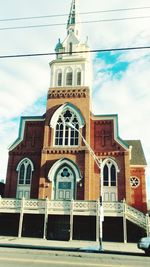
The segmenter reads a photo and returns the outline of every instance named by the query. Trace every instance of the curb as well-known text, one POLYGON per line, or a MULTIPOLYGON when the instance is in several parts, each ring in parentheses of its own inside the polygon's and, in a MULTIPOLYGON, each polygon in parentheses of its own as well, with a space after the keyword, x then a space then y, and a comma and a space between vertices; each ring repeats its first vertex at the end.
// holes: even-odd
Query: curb
POLYGON ((37 245, 19 244, 12 244, 2 243, 1 242, 0 247, 7 248, 14 248, 27 249, 31 249, 35 250, 37 249, 41 250, 58 251, 74 252, 83 253, 88 253, 93 254, 91 253, 98 254, 111 254, 126 255, 138 256, 142 256, 146 255, 142 252, 133 252, 121 251, 107 250, 109 249, 100 251, 88 248, 78 248, 62 247, 58 247, 37 245))

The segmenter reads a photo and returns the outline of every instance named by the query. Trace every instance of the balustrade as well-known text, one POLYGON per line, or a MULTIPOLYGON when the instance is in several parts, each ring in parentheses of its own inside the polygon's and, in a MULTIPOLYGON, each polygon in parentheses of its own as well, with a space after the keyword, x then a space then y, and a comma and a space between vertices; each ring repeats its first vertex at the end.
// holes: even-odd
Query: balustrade
MULTIPOLYGON (((9 213, 13 212, 22 213, 37 213, 46 214, 44 213, 51 214, 65 214, 80 215, 99 216, 99 209, 97 209, 97 205, 100 203, 96 201, 81 201, 77 200, 67 201, 61 201, 37 199, 8 199, 0 197, 0 213, 9 213)), ((127 219, 141 227, 150 232, 150 227, 149 218, 147 217, 141 212, 130 206, 124 201, 122 202, 103 202, 104 213, 104 217, 107 216, 118 216, 123 217, 127 219)))

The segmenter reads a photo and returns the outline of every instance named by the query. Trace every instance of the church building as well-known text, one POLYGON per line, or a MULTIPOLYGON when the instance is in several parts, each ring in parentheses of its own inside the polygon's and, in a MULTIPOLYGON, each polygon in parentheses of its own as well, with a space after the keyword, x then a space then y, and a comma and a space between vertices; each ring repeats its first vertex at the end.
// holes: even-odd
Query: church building
MULTIPOLYGON (((146 161, 140 140, 124 140, 119 136, 118 127, 118 115, 111 114, 93 114, 92 109, 92 65, 90 49, 87 42, 82 42, 78 11, 78 1, 72 0, 70 12, 68 17, 66 38, 62 41, 59 39, 55 48, 56 58, 50 62, 50 87, 47 94, 47 104, 45 114, 41 116, 21 117, 18 137, 9 148, 9 155, 6 184, 5 189, 5 198, 21 200, 23 198, 29 201, 35 199, 44 202, 46 198, 49 203, 64 203, 79 202, 83 205, 86 203, 94 203, 101 198, 104 208, 104 239, 107 240, 107 233, 111 231, 111 225, 113 225, 113 231, 122 225, 122 218, 111 215, 105 216, 105 206, 125 203, 133 209, 145 214, 147 212, 146 195, 146 180, 145 175, 146 161)), ((94 239, 96 236, 96 217, 91 213, 87 216, 75 215, 73 219, 73 239, 94 239), (86 229, 87 224, 91 225, 90 234, 86 229), (82 229, 78 232, 78 228, 82 229)), ((58 211, 54 214, 48 215, 47 238, 52 239, 63 239, 63 230, 70 226, 70 215, 62 213, 58 211), (59 230, 63 225, 64 229, 59 230)), ((30 214, 25 214, 23 225, 27 224, 35 219, 30 210, 30 214)), ((38 214, 41 219, 37 219, 37 224, 42 219, 40 214, 38 214)), ((133 230, 135 226, 129 225, 129 228, 133 230)), ((99 113, 102 111, 99 106, 99 113)))

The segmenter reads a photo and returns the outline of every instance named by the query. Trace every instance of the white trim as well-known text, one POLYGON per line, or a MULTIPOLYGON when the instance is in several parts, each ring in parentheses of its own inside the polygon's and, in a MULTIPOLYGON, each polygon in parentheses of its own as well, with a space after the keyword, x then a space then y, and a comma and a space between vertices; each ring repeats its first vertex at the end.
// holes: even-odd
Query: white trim
POLYGON ((116 162, 113 158, 109 157, 107 158, 106 158, 102 161, 101 166, 103 170, 105 164, 109 161, 111 161, 114 165, 116 169, 117 173, 120 172, 120 171, 116 162))
POLYGON ((77 167, 69 160, 65 158, 64 158, 62 159, 61 159, 54 163, 50 170, 49 169, 48 178, 49 181, 53 182, 53 178, 55 174, 55 173, 59 167, 60 168, 62 165, 66 164, 71 167, 74 170, 75 174, 77 183, 78 182, 83 178, 81 177, 77 167))
POLYGON ((20 167, 20 166, 23 162, 27 160, 30 164, 31 165, 31 169, 32 173, 34 170, 34 166, 32 162, 29 158, 25 157, 27 158, 24 158, 19 162, 17 166, 16 171, 19 171, 20 167))
POLYGON ((64 158, 62 159, 61 159, 54 163, 50 170, 49 171, 48 175, 48 179, 51 183, 52 181, 52 199, 54 199, 54 189, 55 191, 54 184, 54 179, 56 171, 63 165, 65 164, 69 166, 74 171, 75 175, 75 179, 76 179, 75 181, 76 183, 80 181, 83 177, 82 177, 80 172, 79 171, 78 167, 71 161, 65 158, 64 158))
POLYGON ((100 116, 96 115, 96 117, 93 113, 92 116, 91 116, 94 121, 99 120, 97 121, 106 120, 113 120, 114 124, 114 140, 124 148, 125 150, 130 152, 130 148, 125 145, 123 140, 120 139, 118 135, 118 118, 116 114, 112 115, 108 115, 104 116, 106 115, 100 116))
POLYGON ((68 109, 72 110, 77 116, 79 123, 79 127, 82 128, 84 128, 82 127, 86 124, 85 123, 84 119, 81 113, 73 104, 69 103, 65 103, 56 110, 53 115, 50 122, 50 127, 55 128, 56 125, 59 117, 62 112, 68 109))
POLYGON ((45 121, 45 118, 42 119, 41 117, 41 119, 37 118, 27 118, 21 117, 20 127, 19 131, 19 135, 15 142, 8 147, 8 150, 11 151, 20 143, 23 141, 24 137, 25 124, 26 122, 35 121, 45 121))

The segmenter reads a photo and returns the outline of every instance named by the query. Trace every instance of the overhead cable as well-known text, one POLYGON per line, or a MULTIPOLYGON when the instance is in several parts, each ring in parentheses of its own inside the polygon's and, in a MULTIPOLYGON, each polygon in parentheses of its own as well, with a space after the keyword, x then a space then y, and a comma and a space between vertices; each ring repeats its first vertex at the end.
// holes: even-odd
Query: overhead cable
MULTIPOLYGON (((119 21, 130 20, 144 19, 148 19, 150 18, 150 14, 149 16, 141 16, 133 17, 117 18, 107 19, 95 20, 91 21, 93 20, 88 21, 78 22, 75 24, 83 24, 94 23, 111 22, 119 21)), ((59 26, 63 26, 67 24, 65 23, 55 23, 51 24, 46 24, 32 25, 24 26, 10 27, 6 27, 0 28, 0 31, 9 30, 27 29, 32 28, 50 27, 59 26)))
MULTIPOLYGON (((146 6, 142 7, 138 7, 124 8, 116 9, 102 10, 96 11, 82 12, 78 14, 82 15, 93 14, 101 13, 118 12, 124 11, 139 10, 150 9, 150 6, 146 6)), ((27 20, 34 19, 40 19, 54 17, 64 17, 69 15, 67 14, 53 14, 49 15, 35 16, 22 17, 8 18, 0 19, 0 22, 9 21, 27 20)))
MULTIPOLYGON (((77 54, 90 53, 107 52, 111 52, 124 51, 135 50, 139 50, 150 49, 150 46, 139 46, 137 47, 129 47, 115 48, 99 49, 91 50, 87 51, 89 50, 82 51, 72 52, 72 54, 77 54)), ((31 57, 45 56, 62 55, 66 55, 71 53, 69 52, 65 52, 57 53, 53 52, 49 52, 47 53, 38 53, 24 54, 8 55, 0 55, 0 59, 10 58, 14 58, 31 57)))

